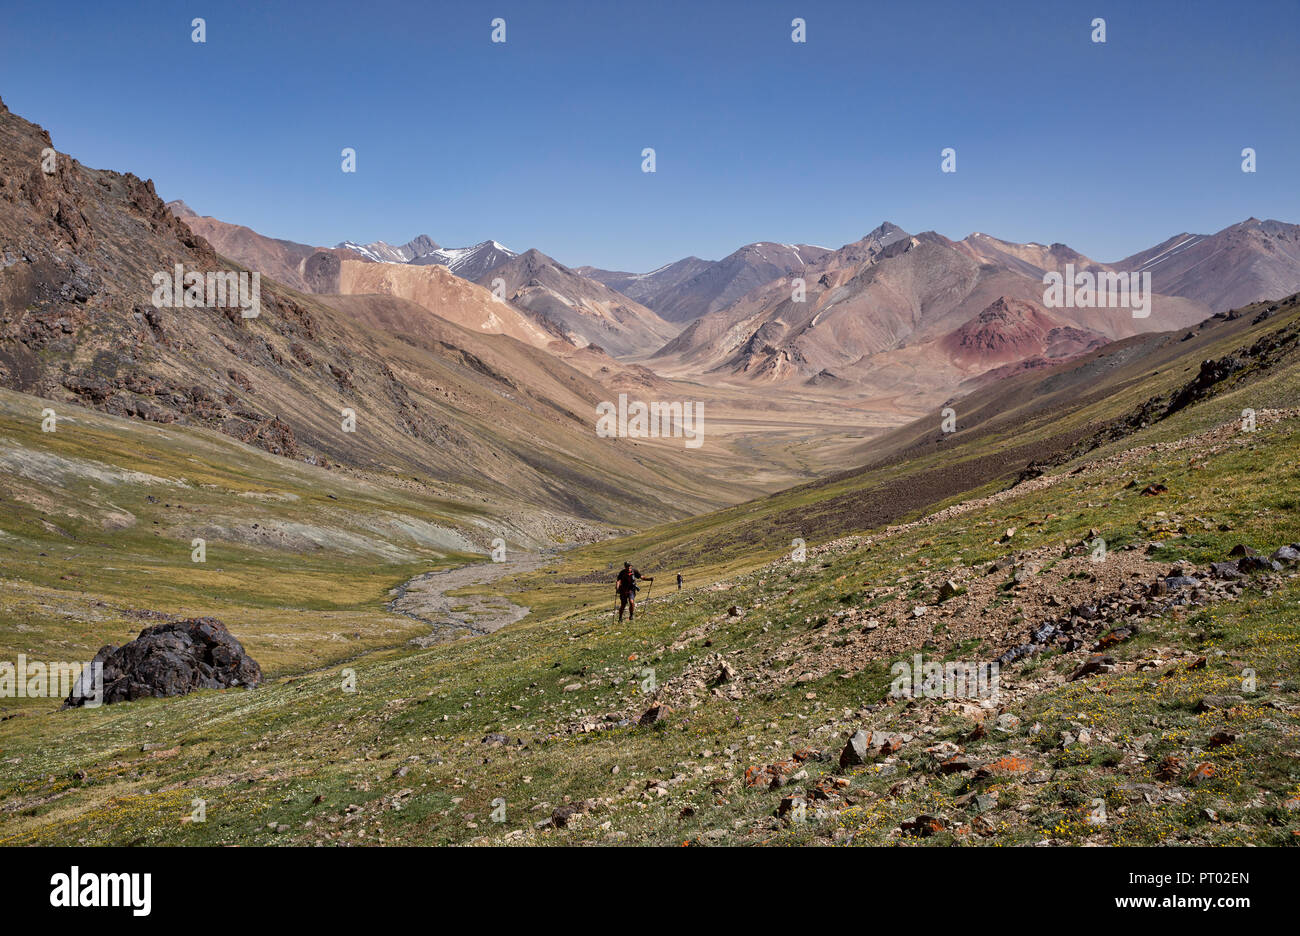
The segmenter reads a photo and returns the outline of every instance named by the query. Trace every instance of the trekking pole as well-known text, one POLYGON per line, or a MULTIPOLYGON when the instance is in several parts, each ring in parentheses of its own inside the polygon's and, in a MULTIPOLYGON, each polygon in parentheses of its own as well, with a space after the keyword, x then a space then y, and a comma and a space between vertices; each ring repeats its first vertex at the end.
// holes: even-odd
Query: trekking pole
MULTIPOLYGON (((648 602, 650 594, 653 588, 653 579, 647 588, 647 594, 645 599, 644 608, 648 609, 648 602)), ((643 611, 643 615, 648 614, 648 610, 644 610, 643 611)))

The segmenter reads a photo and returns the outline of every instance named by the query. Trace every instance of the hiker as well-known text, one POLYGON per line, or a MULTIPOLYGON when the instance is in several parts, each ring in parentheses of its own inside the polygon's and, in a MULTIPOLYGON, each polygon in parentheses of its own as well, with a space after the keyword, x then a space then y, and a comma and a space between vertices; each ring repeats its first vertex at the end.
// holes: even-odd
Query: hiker
POLYGON ((682 589, 683 581, 683 577, 681 573, 677 573, 676 577, 677 587, 678 592, 682 589))
POLYGON ((635 595, 638 590, 637 581, 642 580, 653 582, 653 577, 643 576, 637 569, 633 568, 630 562, 625 562, 616 579, 616 593, 619 599, 618 620, 621 624, 623 618, 624 608, 628 610, 629 621, 634 620, 635 606, 635 595))

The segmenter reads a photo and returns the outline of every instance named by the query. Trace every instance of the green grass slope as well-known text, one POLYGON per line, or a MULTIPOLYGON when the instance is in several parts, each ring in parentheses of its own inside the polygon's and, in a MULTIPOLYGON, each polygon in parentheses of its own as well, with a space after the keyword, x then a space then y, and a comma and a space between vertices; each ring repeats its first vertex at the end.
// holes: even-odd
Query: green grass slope
MULTIPOLYGON (((1296 370, 1284 360, 1007 491, 1000 475, 930 515, 918 503, 892 527, 843 519, 854 535, 813 547, 805 563, 792 563, 746 525, 908 472, 900 462, 750 506, 658 532, 684 551, 702 534, 741 545, 709 557, 710 583, 671 594, 664 578, 634 624, 613 622, 597 564, 654 539, 562 558, 557 572, 521 582, 534 615, 484 638, 418 651, 400 647, 314 666, 299 658, 276 660, 263 687, 60 712, 51 704, 4 704, 0 716, 0 842, 7 844, 569 844, 573 843, 738 844, 1291 844, 1297 831, 1300 620, 1295 568, 1195 590, 1195 600, 1140 598, 1176 562, 1203 569, 1241 542, 1263 550, 1299 540, 1300 412, 1275 405, 1295 400, 1296 370), (1000 695, 989 704, 890 695, 891 665, 920 652, 935 660, 989 660, 1074 604, 1120 595, 1108 625, 1131 627, 1108 646, 1106 671, 1070 681, 1107 629, 1085 629, 1078 649, 1054 648, 1003 668, 1000 695), (855 766, 836 763, 847 736, 860 728, 889 741, 855 766), (1086 544, 1101 536, 1110 552, 1093 564, 1086 544), (654 702, 667 707, 657 724, 637 723, 654 702), (1257 431, 1242 431, 1240 411, 1258 410, 1257 431), (344 668, 355 671, 356 691, 346 691, 344 668), (950 579, 958 586, 945 601, 938 588, 950 579)), ((1195 377, 1192 350, 1152 376, 1083 406, 1072 442, 1195 377)), ((4 555, 24 562, 18 590, 35 609, 66 590, 54 552, 37 563, 27 544, 4 555)), ((374 587, 346 584, 348 612, 380 620, 376 605, 397 576, 366 559, 347 574, 373 573, 374 587)), ((46 617, 14 645, 55 659, 96 642, 54 644, 73 628, 46 617)), ((191 589, 233 594, 248 586, 158 580, 150 586, 180 608, 191 589)), ((1289 309, 1210 346, 1221 355, 1295 319, 1289 309)), ((254 629, 277 589, 304 588, 290 570, 244 600, 254 629)), ((6 501, 35 543, 40 519, 6 501)), ((280 634, 248 634, 247 645, 270 653, 280 634)), ((116 594, 126 601, 146 578, 143 569, 116 594)), ((86 585, 88 597, 115 587, 106 577, 86 585)), ((334 607, 300 615, 309 631, 334 607)), ((993 430, 970 458, 997 451, 993 430)), ((945 453, 913 467, 920 480, 945 453)), ((1047 430, 1021 418, 1019 435, 1047 430)), ((134 467, 155 456, 121 454, 134 467)))

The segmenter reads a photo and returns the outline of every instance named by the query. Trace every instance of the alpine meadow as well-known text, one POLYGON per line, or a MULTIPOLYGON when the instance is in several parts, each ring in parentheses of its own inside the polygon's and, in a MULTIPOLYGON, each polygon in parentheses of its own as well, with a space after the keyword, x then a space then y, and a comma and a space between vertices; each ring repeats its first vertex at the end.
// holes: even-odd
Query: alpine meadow
MULTIPOLYGON (((225 879, 277 922, 342 923, 332 902, 301 895, 335 879, 353 896, 419 886, 408 847, 571 848, 840 846, 871 849, 876 887, 930 902, 936 876, 974 909, 1012 882, 1028 908, 1056 909, 1064 897, 1087 912, 1211 911, 1218 919, 1281 903, 1286 869, 1265 850, 1300 845, 1300 7, 1288 1, 867 5, 831 0, 688 3, 311 3, 67 3, 8 9, 0 39, 0 827, 8 904, 70 921, 202 918, 191 873, 225 879), (269 848, 329 846, 284 863, 269 848)), ((549 874, 581 874, 572 850, 549 874)))

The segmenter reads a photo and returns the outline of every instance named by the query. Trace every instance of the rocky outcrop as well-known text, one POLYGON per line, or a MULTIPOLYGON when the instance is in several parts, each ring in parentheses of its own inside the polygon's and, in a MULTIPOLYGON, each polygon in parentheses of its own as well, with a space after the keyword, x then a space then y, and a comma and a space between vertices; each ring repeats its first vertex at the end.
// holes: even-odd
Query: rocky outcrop
MULTIPOLYGON (((112 703, 152 696, 159 697, 183 695, 197 689, 218 689, 236 687, 254 688, 263 680, 260 668, 220 620, 206 617, 164 623, 145 628, 136 639, 120 647, 106 645, 96 655, 91 665, 103 664, 103 703, 112 703)), ((80 707, 95 697, 94 686, 89 682, 93 670, 88 669, 77 682, 62 708, 80 707)))

